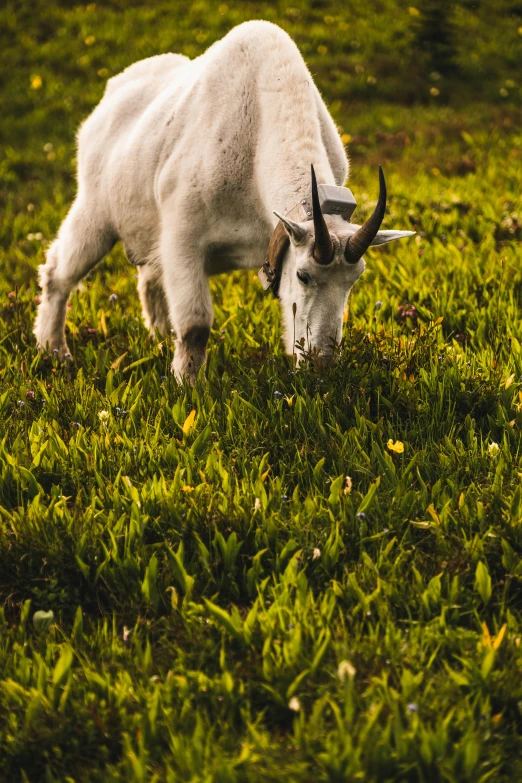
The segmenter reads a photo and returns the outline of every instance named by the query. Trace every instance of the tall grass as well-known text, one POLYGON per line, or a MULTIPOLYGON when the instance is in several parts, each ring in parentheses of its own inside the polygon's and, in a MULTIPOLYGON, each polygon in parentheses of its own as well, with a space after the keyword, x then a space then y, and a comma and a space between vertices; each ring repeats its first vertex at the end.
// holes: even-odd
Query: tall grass
MULTIPOLYGON (((356 2, 341 10, 330 1, 293 8, 263 4, 150 5, 25 6, 2 10, 4 49, 2 140, 0 200, 0 669, 0 773, 6 781, 384 781, 513 781, 521 775, 522 430, 520 117, 511 61, 519 38, 516 12, 503 5, 493 25, 476 15, 477 47, 487 72, 476 101, 458 105, 466 91, 465 41, 459 50, 463 69, 450 88, 421 69, 404 83, 413 12, 386 1, 379 12, 356 2), (74 194, 74 129, 101 94, 105 78, 141 56, 169 49, 195 55, 236 22, 255 16, 270 17, 289 29, 303 50, 349 145, 359 220, 370 213, 376 194, 376 164, 384 164, 390 193, 386 226, 417 230, 417 239, 368 254, 368 270, 353 292, 338 363, 320 374, 310 363, 296 370, 281 350, 278 303, 263 294, 253 272, 214 279, 216 315, 207 368, 194 388, 179 387, 168 372, 174 346, 150 339, 141 320, 133 272, 117 247, 71 300, 67 326, 75 363, 64 365, 35 351, 32 328, 37 296, 36 269, 74 194), (422 85, 424 105, 410 106, 412 85, 422 85), (397 73, 385 66, 397 41, 397 73)), ((457 8, 456 25, 476 13, 464 3, 457 8)))

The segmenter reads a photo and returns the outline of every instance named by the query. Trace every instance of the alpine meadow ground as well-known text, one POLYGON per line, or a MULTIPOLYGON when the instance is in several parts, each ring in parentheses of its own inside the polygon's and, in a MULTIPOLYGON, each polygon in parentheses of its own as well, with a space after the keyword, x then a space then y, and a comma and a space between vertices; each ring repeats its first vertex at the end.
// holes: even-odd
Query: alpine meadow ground
POLYGON ((416 8, 385 0, 376 8, 360 1, 295 3, 115 2, 84 5, 35 3, 5 4, 0 12, 1 75, 0 168, 0 779, 6 783, 146 781, 238 783, 376 781, 514 781, 522 777, 522 297, 521 96, 522 12, 517 4, 502 0, 493 19, 468 3, 420 2, 416 8), (234 25, 248 18, 267 18, 285 27, 300 47, 348 146, 358 223, 370 214, 376 199, 376 164, 383 164, 389 186, 388 211, 383 226, 417 230, 414 240, 367 253, 367 271, 352 292, 339 361, 320 373, 310 361, 297 369, 283 353, 277 300, 263 294, 255 273, 215 277, 212 284, 216 315, 207 366, 194 388, 178 385, 169 372, 173 343, 152 341, 141 320, 134 270, 118 245, 71 299, 66 330, 75 362, 64 364, 36 352, 32 330, 38 292, 36 271, 75 194, 75 129, 102 95, 106 79, 138 59, 168 50, 195 56, 234 25))

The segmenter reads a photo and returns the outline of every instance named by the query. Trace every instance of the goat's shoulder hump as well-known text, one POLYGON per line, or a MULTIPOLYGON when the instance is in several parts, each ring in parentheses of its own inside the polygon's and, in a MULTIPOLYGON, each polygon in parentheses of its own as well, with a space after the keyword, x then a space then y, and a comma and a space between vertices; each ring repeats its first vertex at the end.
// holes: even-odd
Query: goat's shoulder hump
POLYGON ((230 45, 236 44, 240 45, 245 44, 252 44, 256 47, 262 47, 266 45, 281 47, 286 47, 290 46, 296 48, 294 41, 283 29, 274 23, 263 20, 251 20, 242 23, 233 28, 229 32, 221 41, 230 45))

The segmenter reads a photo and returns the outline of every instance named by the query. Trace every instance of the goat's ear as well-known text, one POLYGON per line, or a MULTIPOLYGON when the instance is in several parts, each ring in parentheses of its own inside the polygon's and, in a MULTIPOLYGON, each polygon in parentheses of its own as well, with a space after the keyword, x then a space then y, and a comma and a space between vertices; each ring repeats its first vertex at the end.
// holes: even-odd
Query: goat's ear
POLYGON ((274 211, 274 213, 279 219, 283 225, 286 232, 294 244, 297 245, 302 244, 308 235, 308 231, 300 224, 289 219, 274 211))
POLYGON ((409 237, 417 233, 413 231, 387 230, 381 230, 383 231, 378 231, 375 237, 371 242, 371 246, 376 246, 385 244, 398 239, 409 237))

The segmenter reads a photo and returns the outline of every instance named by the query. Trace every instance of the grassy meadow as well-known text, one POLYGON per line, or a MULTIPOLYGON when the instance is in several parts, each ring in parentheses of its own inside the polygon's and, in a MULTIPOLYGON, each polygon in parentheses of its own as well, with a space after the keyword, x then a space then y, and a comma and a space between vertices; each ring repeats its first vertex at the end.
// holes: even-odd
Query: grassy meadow
POLYGON ((522 9, 515 2, 501 0, 492 20, 484 4, 456 3, 449 30, 431 45, 421 24, 437 3, 426 0, 408 8, 392 0, 307 3, 112 2, 83 5, 37 2, 4 4, 0 19, 0 774, 5 783, 151 781, 207 783, 389 781, 514 781, 522 778, 522 293, 521 100, 522 9), (215 317, 207 366, 194 388, 178 386, 169 371, 174 346, 151 340, 141 320, 135 275, 118 245, 71 299, 66 330, 75 362, 65 365, 35 350, 32 328, 38 292, 36 271, 75 194, 75 129, 100 98, 107 78, 137 59, 168 50, 195 56, 234 25, 248 18, 271 18, 296 39, 343 135, 351 160, 350 185, 359 203, 354 218, 362 222, 376 202, 378 163, 386 173, 390 198, 384 227, 416 229, 416 238, 367 253, 367 271, 352 293, 338 363, 320 373, 311 363, 296 370, 281 348, 278 302, 263 294, 255 272, 213 278, 215 317))

